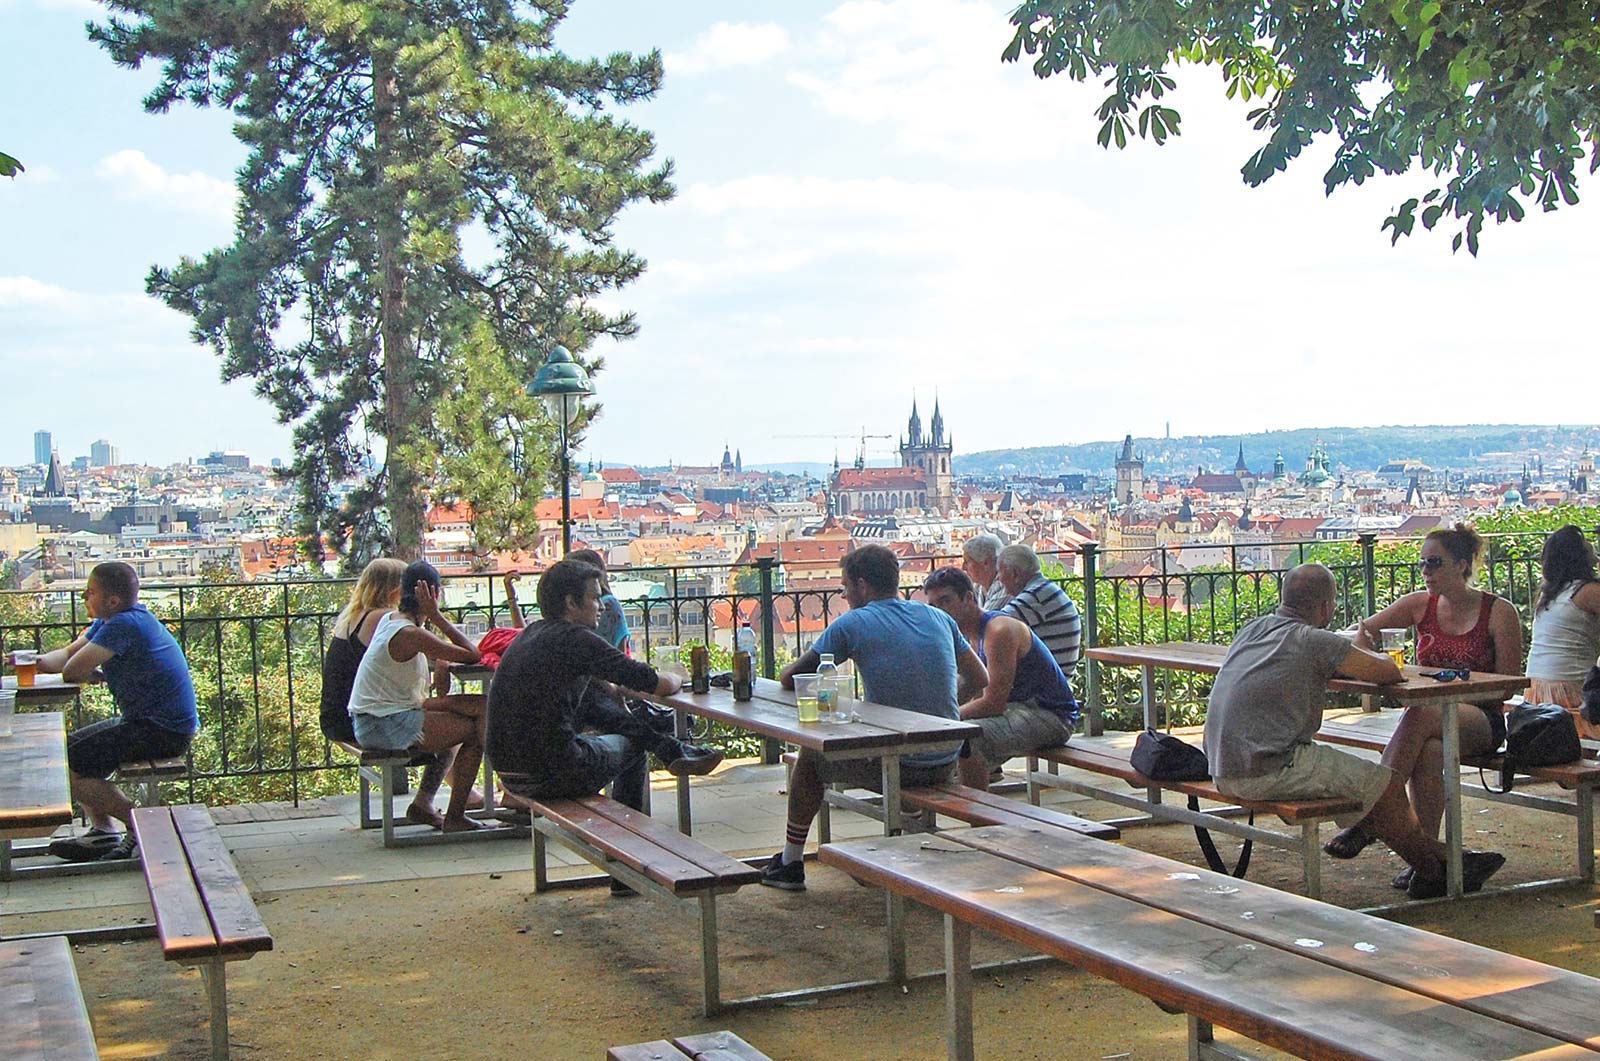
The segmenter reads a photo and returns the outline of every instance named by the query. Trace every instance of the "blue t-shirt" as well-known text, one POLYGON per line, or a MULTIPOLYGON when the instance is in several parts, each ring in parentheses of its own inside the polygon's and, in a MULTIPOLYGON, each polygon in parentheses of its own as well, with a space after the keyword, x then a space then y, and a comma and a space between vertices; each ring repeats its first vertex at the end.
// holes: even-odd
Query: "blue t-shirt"
MULTIPOLYGON (((1041 638, 1030 630, 1031 645, 1016 666, 1009 702, 1034 701, 1038 706, 1055 712, 1069 725, 1075 725, 1079 716, 1079 709, 1067 678, 1041 638)), ((987 659, 982 638, 990 620, 1004 613, 996 611, 985 611, 980 622, 976 652, 987 665, 987 659)))
MULTIPOLYGON (((955 720, 959 719, 956 658, 970 649, 953 618, 923 603, 896 598, 878 599, 848 612, 832 622, 811 648, 820 654, 832 654, 837 661, 854 660, 861 675, 865 696, 871 702, 955 720)), ((955 761, 958 749, 903 755, 902 765, 921 767, 942 766, 955 761)))
POLYGON ((95 619, 86 632, 87 640, 115 654, 100 667, 123 719, 144 720, 171 731, 193 736, 199 729, 196 699, 187 663, 181 648, 166 627, 143 606, 138 604, 109 618, 95 619))
POLYGON ((624 651, 631 635, 620 601, 612 593, 605 593, 600 598, 600 613, 596 633, 614 648, 624 651))

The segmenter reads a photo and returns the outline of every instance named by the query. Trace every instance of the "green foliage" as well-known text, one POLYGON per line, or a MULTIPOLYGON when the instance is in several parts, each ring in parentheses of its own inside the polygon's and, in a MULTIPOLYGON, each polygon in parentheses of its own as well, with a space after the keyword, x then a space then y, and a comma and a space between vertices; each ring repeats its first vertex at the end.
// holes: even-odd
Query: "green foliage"
POLYGON ((613 221, 629 203, 670 199, 670 164, 653 165, 654 137, 602 109, 651 99, 662 81, 659 53, 575 62, 552 43, 568 5, 487 0, 319 0, 242 5, 116 0, 116 15, 89 33, 122 66, 160 65, 162 75, 144 103, 151 113, 182 103, 229 108, 248 157, 238 174, 239 199, 233 244, 149 272, 147 290, 193 319, 192 335, 218 353, 226 380, 249 379, 295 432, 300 527, 313 551, 348 544, 355 563, 385 550, 412 556, 420 550, 424 500, 481 500, 487 542, 522 540, 535 526, 513 523, 543 474, 552 428, 513 392, 557 342, 580 355, 598 336, 628 337, 637 330, 632 314, 604 312, 598 300, 641 275, 645 262, 613 244, 613 221), (364 474, 377 449, 383 466, 340 502, 340 484, 364 474), (462 250, 468 234, 487 236, 488 254, 462 250))
POLYGON ((20 161, 4 152, 0 152, 0 176, 13 177, 17 174, 25 171, 25 168, 20 161))
POLYGON ((1578 202, 1578 165, 1589 153, 1591 174, 1600 163, 1596 134, 1600 119, 1600 41, 1590 4, 1409 1, 1291 4, 1266 0, 1024 0, 1011 15, 1016 34, 1002 55, 1007 62, 1030 54, 1036 76, 1103 77, 1112 91, 1098 111, 1100 145, 1124 147, 1133 131, 1160 144, 1179 132, 1179 115, 1164 100, 1175 85, 1167 70, 1183 62, 1214 67, 1221 73, 1227 97, 1261 101, 1247 116, 1267 138, 1241 169, 1252 187, 1283 171, 1316 137, 1332 135, 1339 145, 1324 179, 1326 191, 1418 167, 1432 176, 1433 188, 1402 203, 1384 223, 1394 241, 1413 232, 1418 216, 1430 231, 1447 217, 1457 230, 1451 245, 1476 255, 1484 219, 1519 221, 1530 204, 1547 211, 1578 202))

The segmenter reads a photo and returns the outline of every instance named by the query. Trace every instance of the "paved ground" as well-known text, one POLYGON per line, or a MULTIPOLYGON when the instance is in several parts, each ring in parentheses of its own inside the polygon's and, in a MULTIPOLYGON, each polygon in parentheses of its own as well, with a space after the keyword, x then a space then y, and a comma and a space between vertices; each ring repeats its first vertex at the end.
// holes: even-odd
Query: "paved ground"
MULTIPOLYGON (((296 807, 286 804, 259 804, 214 809, 219 829, 252 890, 256 893, 525 870, 531 867, 531 844, 525 839, 488 840, 385 849, 378 830, 361 831, 356 796, 317 799, 296 807)), ((709 845, 739 857, 767 854, 782 845, 785 804, 783 768, 741 761, 723 765, 713 776, 693 782, 693 834, 709 845)), ((146 899, 142 875, 132 871, 74 877, 35 878, 0 884, 0 914, 31 914, 141 903, 146 899)), ((653 779, 652 813, 677 825, 675 789, 671 778, 659 773, 653 779)), ((882 828, 875 821, 852 813, 833 815, 833 835, 840 839, 877 834, 882 828)), ((587 872, 587 865, 556 843, 548 846, 554 876, 587 872)), ((1052 805, 1077 800, 1066 793, 1047 796, 1052 805)), ((63 916, 63 928, 72 926, 71 916, 63 916)), ((401 812, 408 796, 395 800, 401 812)), ((1013 771, 1020 777, 1021 759, 1013 771)))

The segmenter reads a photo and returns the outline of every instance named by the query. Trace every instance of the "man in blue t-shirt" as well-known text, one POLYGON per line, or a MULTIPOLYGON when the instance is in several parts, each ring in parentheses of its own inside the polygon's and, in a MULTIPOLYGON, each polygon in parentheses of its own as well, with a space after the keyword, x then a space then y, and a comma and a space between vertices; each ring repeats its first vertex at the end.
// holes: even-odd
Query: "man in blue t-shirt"
MULTIPOLYGON (((959 718, 957 692, 958 673, 963 688, 981 689, 988 679, 984 666, 950 617, 926 605, 900 598, 898 561, 892 550, 871 544, 848 553, 842 563, 842 588, 851 610, 833 622, 808 652, 781 673, 782 686, 792 690, 794 674, 816 672, 822 654, 832 654, 836 661, 855 660, 868 701, 954 720, 959 718)), ((761 884, 791 891, 805 890, 803 853, 810 826, 822 802, 825 785, 836 782, 879 791, 882 777, 876 759, 825 761, 819 754, 802 748, 789 780, 785 846, 764 867, 761 884)), ((913 754, 901 757, 901 782, 907 787, 936 784, 949 779, 958 749, 913 754)))
POLYGON ((84 835, 51 843, 51 853, 73 861, 128 859, 136 853, 131 801, 107 780, 122 762, 183 756, 199 727, 195 695, 186 658, 168 629, 137 601, 139 582, 135 570, 124 562, 99 563, 91 572, 83 595, 93 623, 69 646, 39 656, 39 671, 62 674, 69 683, 106 682, 120 715, 82 728, 69 735, 67 753, 73 798, 81 805, 92 826, 84 835), (129 827, 120 836, 111 819, 116 818, 129 827))

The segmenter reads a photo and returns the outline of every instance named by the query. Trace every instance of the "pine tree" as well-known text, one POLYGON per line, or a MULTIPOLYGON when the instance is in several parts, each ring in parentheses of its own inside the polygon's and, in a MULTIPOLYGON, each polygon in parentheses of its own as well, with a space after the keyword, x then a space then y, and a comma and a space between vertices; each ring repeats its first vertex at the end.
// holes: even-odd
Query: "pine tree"
POLYGON ((112 0, 113 17, 88 32, 121 66, 160 63, 163 77, 143 102, 155 114, 181 102, 229 108, 249 155, 240 171, 234 242, 148 274, 147 291, 193 318, 193 336, 219 354, 224 380, 250 379, 294 432, 296 457, 285 474, 298 484, 300 528, 312 548, 347 545, 353 562, 385 550, 405 558, 420 553, 426 500, 463 498, 498 515, 485 544, 518 539, 534 528, 514 518, 530 512, 548 473, 553 426, 520 389, 556 343, 580 355, 599 336, 627 337, 637 330, 632 314, 604 314, 592 300, 639 277, 645 262, 612 242, 612 222, 628 203, 670 199, 670 162, 656 164, 651 134, 603 110, 653 97, 663 76, 659 52, 578 62, 557 51, 552 40, 568 3, 425 0, 112 0), (373 440, 382 440, 382 464, 368 472, 373 440), (360 474, 358 488, 342 493, 344 481, 360 474))

